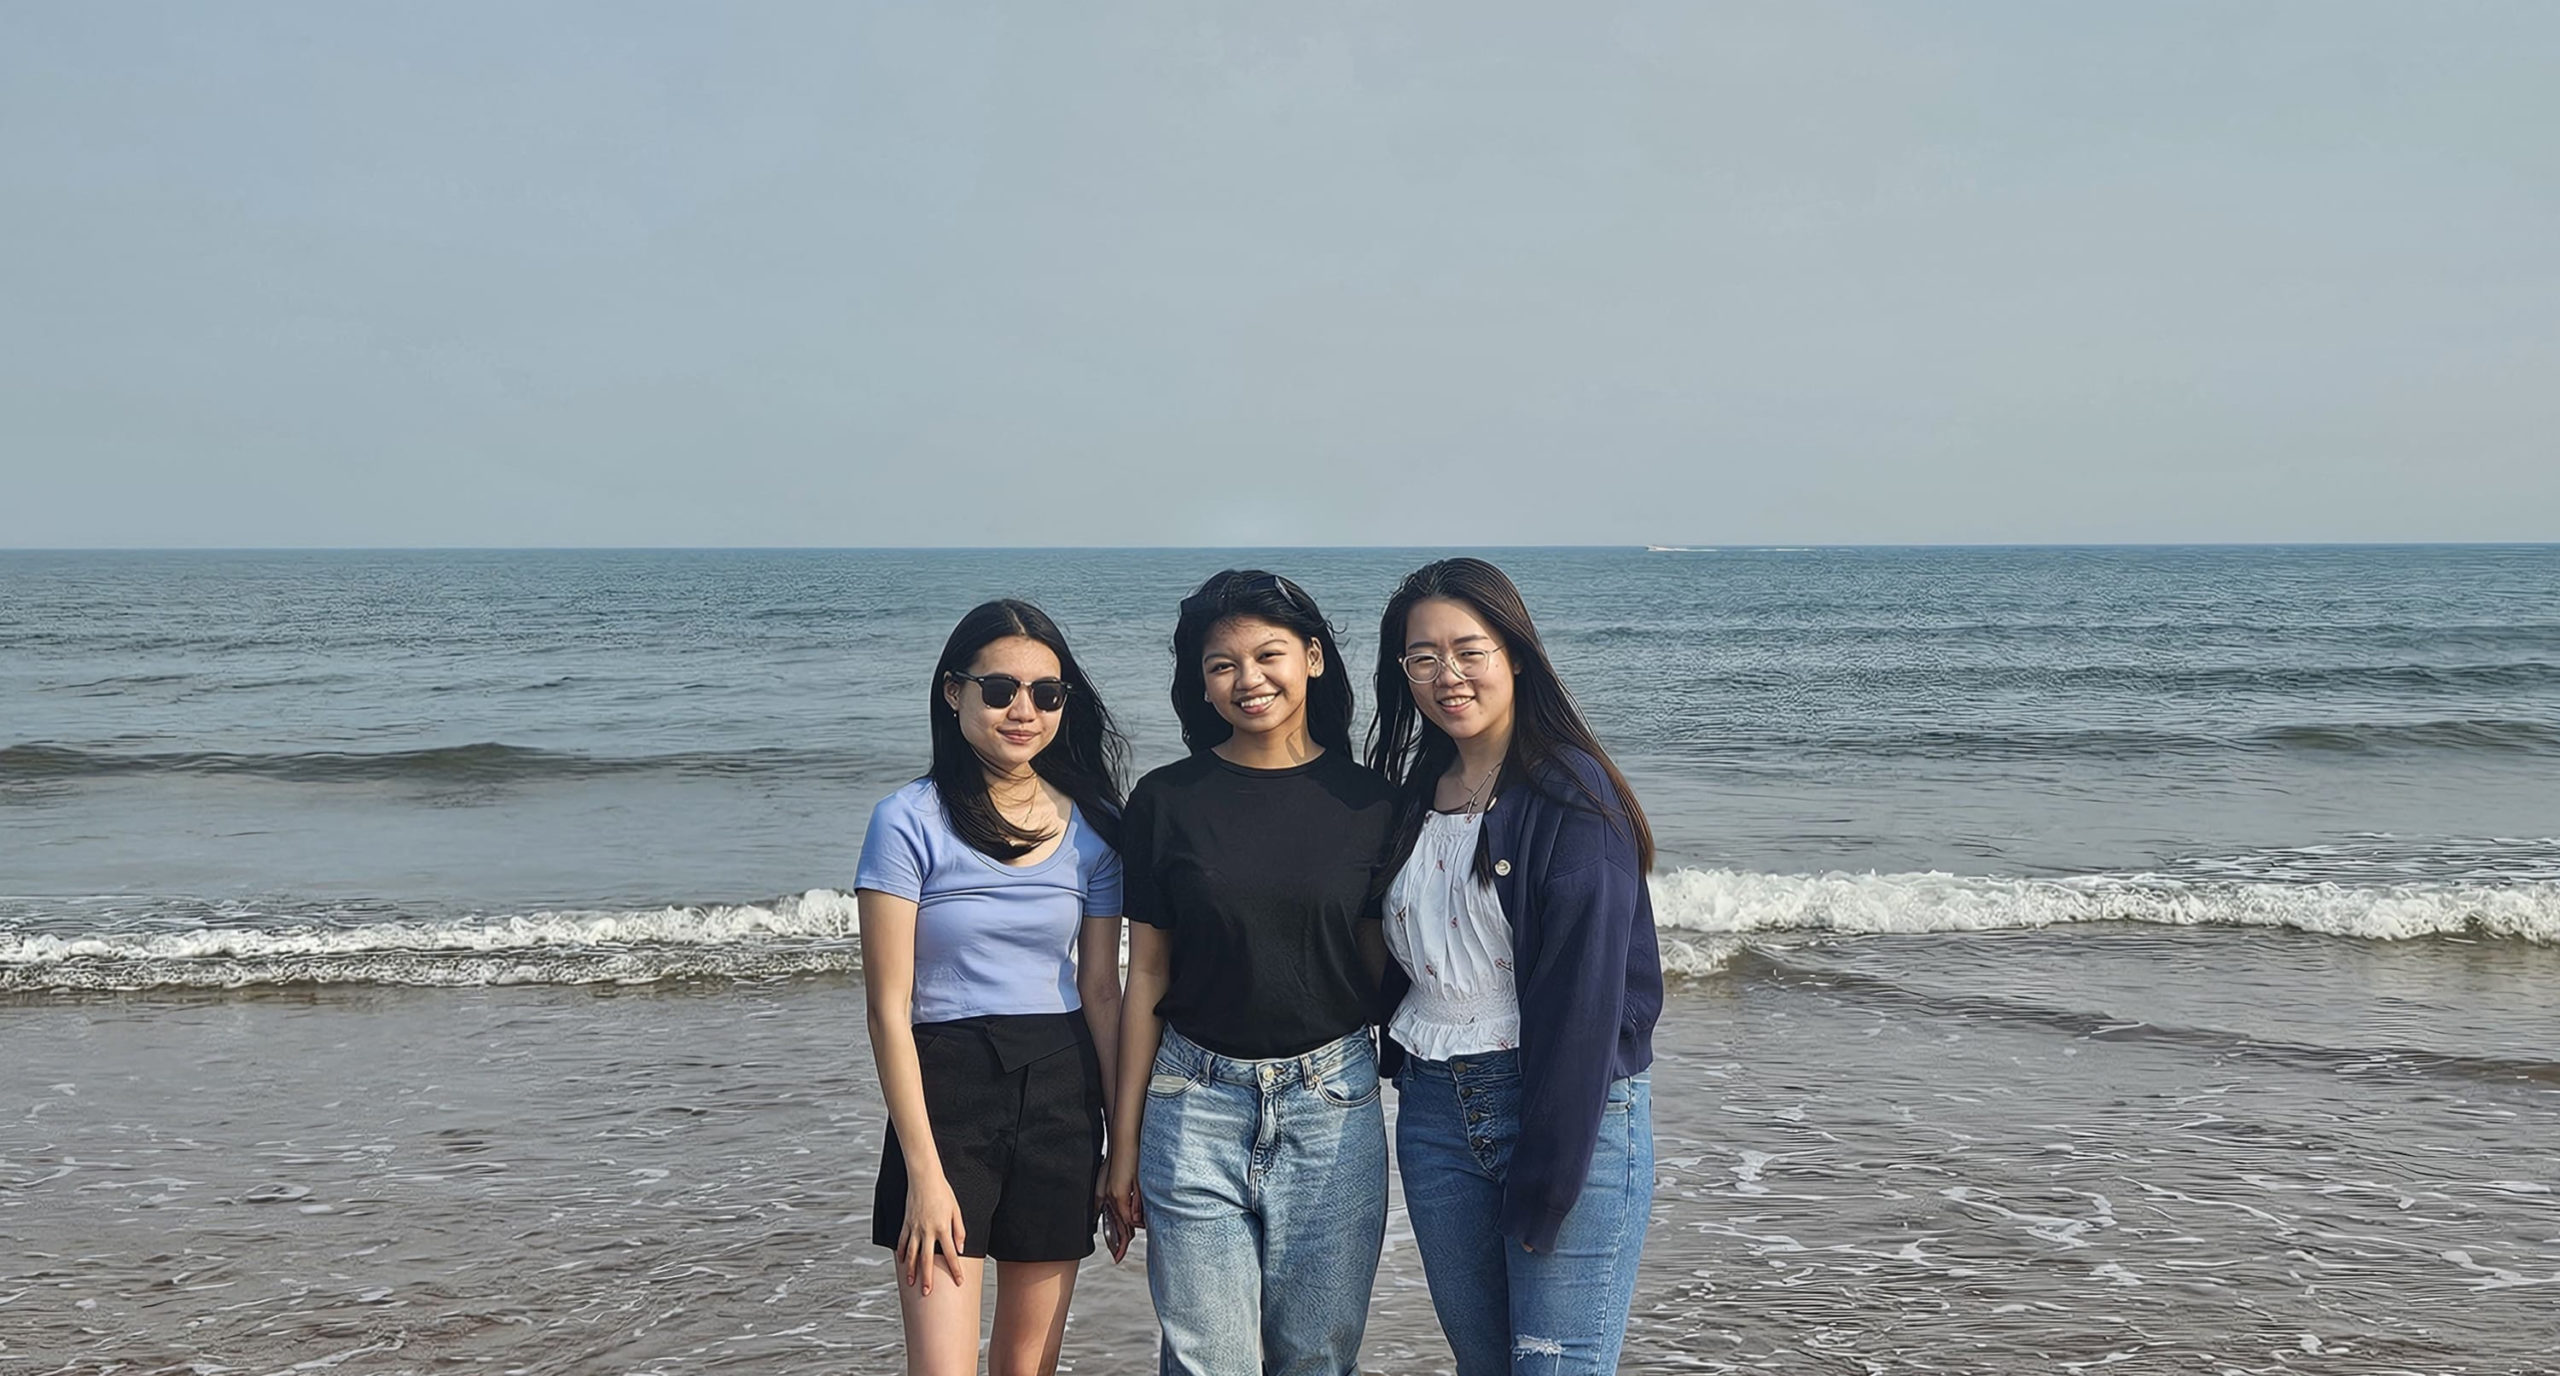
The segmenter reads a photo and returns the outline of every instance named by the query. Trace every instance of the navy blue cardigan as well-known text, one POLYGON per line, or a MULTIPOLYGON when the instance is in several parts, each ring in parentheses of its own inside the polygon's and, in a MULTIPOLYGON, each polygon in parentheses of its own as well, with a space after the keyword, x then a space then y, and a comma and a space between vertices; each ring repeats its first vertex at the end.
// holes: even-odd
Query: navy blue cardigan
MULTIPOLYGON (((1650 892, 1632 834, 1621 819, 1594 810, 1567 770, 1600 798, 1615 801, 1617 793, 1598 761, 1575 751, 1550 776, 1507 789, 1484 819, 1495 865, 1494 887, 1512 930, 1515 983, 1520 1006, 1521 1109, 1500 1210, 1501 1231, 1535 1250, 1550 1250, 1589 1172, 1610 1082, 1647 1070, 1664 991, 1650 892)), ((1382 1020, 1390 1020, 1411 985, 1401 966, 1389 961, 1382 988, 1382 1020)), ((1405 1053, 1390 1039, 1382 1039, 1382 1069, 1392 1074, 1405 1053)))

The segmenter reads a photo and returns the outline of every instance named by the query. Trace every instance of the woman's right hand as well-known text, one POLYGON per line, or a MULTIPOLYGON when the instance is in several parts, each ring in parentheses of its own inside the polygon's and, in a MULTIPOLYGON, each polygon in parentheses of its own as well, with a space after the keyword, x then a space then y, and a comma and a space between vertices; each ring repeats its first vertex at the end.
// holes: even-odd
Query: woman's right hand
POLYGON ((925 1177, 910 1170, 906 1211, 896 1249, 902 1283, 918 1288, 920 1294, 929 1295, 933 1281, 933 1268, 937 1253, 955 1285, 963 1279, 958 1263, 965 1240, 965 1225, 954 1193, 939 1171, 925 1177))

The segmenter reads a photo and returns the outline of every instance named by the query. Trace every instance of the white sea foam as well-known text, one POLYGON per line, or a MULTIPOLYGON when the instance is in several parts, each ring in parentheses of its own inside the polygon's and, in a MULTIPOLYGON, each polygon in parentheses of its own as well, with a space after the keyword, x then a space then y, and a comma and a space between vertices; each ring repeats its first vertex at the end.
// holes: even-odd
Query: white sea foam
MULTIPOLYGON (((0 989, 227 987, 297 983, 478 984, 640 982, 677 978, 749 978, 858 969, 857 908, 851 894, 820 888, 766 903, 613 910, 558 910, 434 919, 314 911, 261 913, 226 905, 183 921, 131 907, 18 922, 0 912, 0 989)), ((1877 934, 1978 932, 2117 921, 2196 927, 2278 927, 2342 937, 2389 941, 2451 934, 2560 944, 2560 883, 2345 885, 2127 875, 2018 880, 1934 873, 1794 875, 1682 868, 1652 880, 1666 974, 1691 978, 1712 977, 1755 940, 1793 933, 1877 934)), ((25 914, 31 899, 4 905, 25 914)))
POLYGON ((400 954, 499 954, 639 946, 721 946, 813 938, 848 938, 858 931, 854 898, 834 890, 816 890, 770 903, 614 911, 561 910, 436 922, 378 921, 348 926, 285 920, 284 926, 235 926, 179 932, 100 932, 70 935, 28 935, 0 939, 0 966, 55 963, 70 960, 246 960, 400 954))
POLYGON ((280 983, 474 984, 632 982, 694 976, 737 977, 856 968, 857 905, 851 895, 823 888, 761 904, 679 906, 634 910, 562 910, 441 920, 332 921, 320 914, 232 915, 221 925, 184 929, 0 932, 0 988, 236 987, 280 983))
POLYGON ((2560 883, 2347 885, 2197 880, 2145 874, 2042 879, 1960 876, 1943 873, 1790 875, 1684 868, 1653 879, 1657 922, 1666 935, 1695 944, 1694 934, 1735 938, 1794 930, 1862 934, 1992 931, 2096 922, 2134 922, 2178 926, 2282 927, 2319 934, 2378 940, 2461 934, 2560 944, 2560 883))

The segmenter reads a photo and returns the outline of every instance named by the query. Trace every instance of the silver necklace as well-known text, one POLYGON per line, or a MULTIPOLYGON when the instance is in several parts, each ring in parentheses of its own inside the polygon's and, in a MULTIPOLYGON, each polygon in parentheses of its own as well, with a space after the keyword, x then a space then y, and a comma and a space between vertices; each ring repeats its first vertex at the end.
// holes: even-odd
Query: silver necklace
POLYGON ((1054 805, 1043 806, 1048 803, 1046 791, 1035 777, 1027 794, 1020 801, 1021 815, 1019 821, 1008 808, 1006 799, 991 786, 989 792, 1002 820, 1025 834, 1045 834, 1058 817, 1054 805), (1048 815, 1036 823, 1032 820, 1044 812, 1048 815))

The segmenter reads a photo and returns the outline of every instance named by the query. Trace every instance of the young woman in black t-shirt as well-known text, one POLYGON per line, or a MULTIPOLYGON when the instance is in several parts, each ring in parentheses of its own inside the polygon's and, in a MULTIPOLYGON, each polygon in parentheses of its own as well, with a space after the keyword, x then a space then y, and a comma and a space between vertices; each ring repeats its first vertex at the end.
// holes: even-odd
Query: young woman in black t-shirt
POLYGON ((1191 756, 1144 777, 1131 795, 1121 830, 1131 947, 1108 1194, 1125 1227, 1147 1227, 1149 1279, 1162 1330, 1166 1372, 1250 1376, 1269 1370, 1353 1374, 1380 1250, 1386 1206, 1386 1144, 1369 1023, 1385 952, 1375 898, 1393 819, 1389 785, 1355 758, 1349 736, 1354 694, 1331 630, 1311 598, 1290 581, 1262 571, 1225 571, 1183 602, 1176 630, 1173 700, 1191 756))

